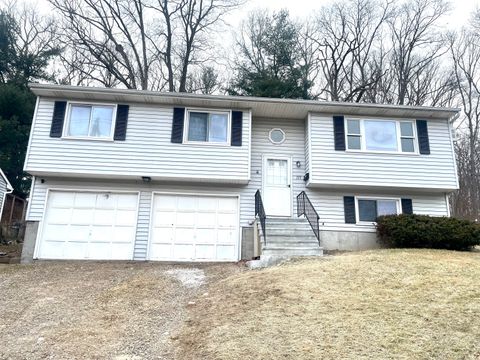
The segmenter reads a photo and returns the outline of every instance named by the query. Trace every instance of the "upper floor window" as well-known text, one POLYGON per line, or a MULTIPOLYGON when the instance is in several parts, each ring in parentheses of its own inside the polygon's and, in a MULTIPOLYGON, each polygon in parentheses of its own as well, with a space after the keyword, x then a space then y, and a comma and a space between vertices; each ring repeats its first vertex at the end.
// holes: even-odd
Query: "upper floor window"
POLYGON ((115 105, 99 105, 77 104, 70 104, 68 114, 67 126, 65 136, 72 137, 97 138, 108 139, 112 138, 114 122, 115 105))
POLYGON ((360 150, 376 152, 397 152, 412 153, 416 152, 415 143, 415 137, 414 121, 381 120, 361 119, 346 119, 347 150, 360 150))
POLYGON ((225 144, 229 143, 230 117, 228 112, 207 112, 193 111, 187 111, 187 117, 185 135, 187 142, 199 142, 208 143, 225 144))

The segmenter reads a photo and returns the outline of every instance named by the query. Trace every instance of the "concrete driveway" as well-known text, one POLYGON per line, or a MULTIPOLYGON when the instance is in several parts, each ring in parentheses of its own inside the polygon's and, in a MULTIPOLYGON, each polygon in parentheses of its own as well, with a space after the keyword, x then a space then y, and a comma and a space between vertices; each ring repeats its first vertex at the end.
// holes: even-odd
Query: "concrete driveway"
POLYGON ((186 307, 196 305, 191 301, 197 296, 206 295, 209 285, 230 275, 245 270, 241 264, 187 265, 171 265, 158 263, 108 262, 44 262, 31 265, 0 265, 0 307, 1 311, 0 330, 0 359, 68 359, 170 359, 174 358, 175 331, 181 326, 186 316, 186 307))

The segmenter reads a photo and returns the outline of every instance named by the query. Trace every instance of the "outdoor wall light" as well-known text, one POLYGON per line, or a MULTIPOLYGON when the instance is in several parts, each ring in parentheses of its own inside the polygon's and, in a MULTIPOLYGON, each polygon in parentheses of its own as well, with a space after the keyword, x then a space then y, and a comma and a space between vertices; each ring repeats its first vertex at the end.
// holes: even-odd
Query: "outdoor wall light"
POLYGON ((151 181, 151 177, 147 176, 143 176, 142 179, 143 182, 146 183, 150 183, 151 181))
POLYGON ((296 165, 298 169, 299 168, 301 167, 301 162, 300 161, 296 161, 296 165))

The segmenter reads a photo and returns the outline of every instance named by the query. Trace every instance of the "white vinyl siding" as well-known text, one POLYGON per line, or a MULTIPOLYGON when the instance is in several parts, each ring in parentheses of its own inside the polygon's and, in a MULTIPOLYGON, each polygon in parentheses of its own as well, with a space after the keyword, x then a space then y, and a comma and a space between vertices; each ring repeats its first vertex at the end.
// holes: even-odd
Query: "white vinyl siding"
POLYGON ((0 176, 0 219, 1 221, 2 212, 5 198, 7 190, 7 185, 5 181, 1 175, 0 176))
POLYGON ((254 123, 252 142, 252 152, 251 181, 246 185, 224 185, 192 184, 152 183, 146 184, 141 182, 96 180, 92 179, 77 179, 77 180, 48 177, 42 185, 41 181, 42 177, 36 177, 34 191, 31 195, 30 209, 27 215, 29 220, 38 221, 42 219, 46 189, 50 187, 55 188, 94 189, 99 188, 103 190, 128 190, 141 191, 140 199, 139 222, 144 230, 137 229, 137 239, 142 245, 136 249, 136 254, 140 256, 145 253, 146 239, 145 234, 147 213, 143 209, 150 208, 150 199, 152 191, 161 192, 181 192, 205 194, 240 194, 240 226, 250 226, 249 222, 254 219, 254 195, 257 189, 262 189, 262 154, 291 156, 292 162, 292 193, 293 213, 296 217, 296 195, 306 188, 303 179, 305 168, 304 122, 299 120, 271 119, 255 119, 254 123), (286 138, 282 144, 278 145, 273 144, 268 140, 269 131, 276 127, 280 128, 285 132, 286 138), (300 161, 300 167, 296 166, 296 161, 300 161))
POLYGON ((325 191, 317 189, 308 189, 307 194, 312 202, 320 217, 320 230, 343 231, 366 231, 375 232, 375 227, 372 223, 350 224, 345 224, 344 203, 343 196, 354 196, 362 198, 407 198, 412 199, 413 213, 434 216, 448 216, 448 205, 444 194, 428 194, 423 195, 413 194, 408 194, 360 193, 355 193, 339 191, 325 191))
POLYGON ((150 104, 130 104, 126 140, 110 142, 49 137, 54 104, 54 99, 40 98, 31 136, 30 145, 25 164, 25 170, 33 175, 85 176, 111 178, 112 177, 130 179, 148 175, 154 179, 191 180, 232 183, 246 183, 249 177, 250 111, 243 110, 243 123, 242 146, 202 146, 202 144, 171 144, 173 108, 150 104))
POLYGON ((458 187, 455 171, 455 161, 452 149, 447 120, 436 120, 428 121, 429 138, 431 155, 424 155, 401 153, 394 154, 340 151, 334 151, 334 138, 332 117, 326 115, 310 114, 310 138, 311 156, 309 160, 310 174, 310 185, 326 187, 332 186, 345 188, 352 187, 361 187, 374 189, 378 187, 393 188, 419 188, 435 191, 451 191, 458 187))

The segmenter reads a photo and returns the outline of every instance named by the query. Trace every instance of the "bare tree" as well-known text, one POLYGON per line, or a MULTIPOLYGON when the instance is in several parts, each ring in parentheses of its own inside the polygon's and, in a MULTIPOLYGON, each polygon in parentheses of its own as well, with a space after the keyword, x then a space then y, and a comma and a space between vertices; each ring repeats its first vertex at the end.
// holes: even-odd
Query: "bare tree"
POLYGON ((456 36, 450 36, 450 52, 453 60, 456 83, 463 110, 463 116, 459 123, 459 127, 463 134, 462 138, 457 144, 457 156, 461 188, 454 198, 454 209, 457 215, 473 219, 480 219, 480 108, 480 37, 474 28, 471 29, 464 29, 456 36))
MULTIPOLYGON (((118 83, 128 88, 153 89, 163 89, 166 85, 169 91, 186 91, 186 83, 191 65, 201 61, 201 54, 206 47, 203 37, 215 24, 219 22, 224 14, 239 5, 239 0, 49 0, 64 16, 64 29, 71 47, 78 47, 81 52, 88 52, 95 61, 96 65, 114 76, 118 83)), ((102 83, 102 79, 96 79, 102 83)))
POLYGON ((437 67, 436 60, 443 56, 449 50, 445 45, 445 38, 438 27, 439 21, 450 10, 447 2, 443 0, 410 0, 395 9, 394 16, 388 19, 392 44, 391 69, 388 75, 393 77, 394 87, 396 98, 395 102, 399 104, 422 105, 426 99, 426 94, 431 90, 422 86, 425 82, 429 80, 430 72, 437 67))
POLYGON ((187 80, 186 88, 187 92, 194 93, 208 94, 208 95, 212 94, 216 92, 221 89, 221 84, 219 80, 219 73, 211 66, 207 66, 202 68, 201 68, 199 72, 191 73, 187 80))
POLYGON ((366 91, 375 87, 383 75, 374 64, 375 60, 382 61, 377 56, 381 53, 376 50, 381 40, 386 20, 391 16, 392 1, 388 0, 381 2, 374 0, 351 0, 347 1, 338 1, 321 9, 315 19, 317 31, 312 35, 312 40, 317 44, 316 51, 320 60, 320 66, 324 81, 321 91, 323 98, 336 101, 362 101, 366 91))

